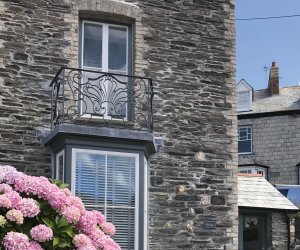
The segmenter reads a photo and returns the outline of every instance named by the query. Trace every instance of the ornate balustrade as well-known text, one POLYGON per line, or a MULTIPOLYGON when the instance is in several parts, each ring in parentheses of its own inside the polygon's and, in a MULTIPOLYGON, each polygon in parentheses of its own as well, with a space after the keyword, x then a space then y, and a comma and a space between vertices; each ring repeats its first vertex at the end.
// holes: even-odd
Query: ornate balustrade
POLYGON ((153 112, 152 108, 153 92, 152 80, 148 78, 125 75, 102 72, 98 72, 80 69, 62 67, 56 75, 50 85, 52 87, 51 124, 52 129, 59 124, 66 123, 83 124, 95 126, 114 127, 131 129, 152 131, 153 123, 153 112))

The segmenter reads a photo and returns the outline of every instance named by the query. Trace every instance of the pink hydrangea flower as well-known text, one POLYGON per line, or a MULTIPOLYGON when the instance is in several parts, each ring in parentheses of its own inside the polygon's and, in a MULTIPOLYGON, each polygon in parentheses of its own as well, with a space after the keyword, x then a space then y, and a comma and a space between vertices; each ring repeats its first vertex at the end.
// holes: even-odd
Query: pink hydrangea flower
POLYGON ((22 198, 19 194, 19 193, 15 191, 11 191, 9 192, 4 194, 10 201, 13 208, 17 209, 18 206, 22 200, 22 198))
POLYGON ((14 190, 12 188, 10 185, 4 183, 0 183, 0 193, 6 193, 14 190))
POLYGON ((19 175, 19 173, 14 167, 6 165, 7 166, 0 166, 0 183, 5 182, 8 184, 14 184, 16 179, 19 175))
POLYGON ((84 234, 79 234, 75 235, 73 239, 73 243, 77 248, 89 245, 92 245, 92 242, 90 238, 84 234))
POLYGON ((54 187, 50 185, 48 187, 49 192, 46 196, 45 198, 49 203, 52 207, 58 210, 60 210, 67 206, 68 204, 67 197, 65 193, 66 192, 61 191, 60 189, 58 190, 54 187))
POLYGON ((80 211, 84 211, 85 210, 84 205, 81 199, 75 196, 72 195, 67 197, 68 202, 68 206, 70 206, 77 207, 80 211))
POLYGON ((88 234, 95 228, 96 228, 97 222, 95 215, 96 214, 92 211, 84 211, 81 216, 80 219, 77 224, 77 228, 83 232, 83 233, 88 234))
MULTIPOLYGON (((113 224, 106 223, 106 219, 102 213, 98 211, 86 211, 83 203, 81 199, 75 196, 67 189, 61 189, 54 184, 50 183, 48 179, 44 177, 35 177, 29 176, 23 173, 19 173, 16 169, 10 166, 0 166, 0 207, 4 207, 11 210, 7 212, 6 217, 9 220, 22 225, 24 216, 34 218, 40 211, 38 203, 34 200, 30 198, 22 198, 21 195, 25 194, 28 196, 35 195, 44 200, 70 223, 74 223, 79 233, 74 240, 78 250, 96 250, 100 248, 103 250, 120 250, 119 245, 112 240, 107 234, 112 235, 116 232, 113 224)), ((53 234, 52 229, 44 225, 39 225, 31 229, 30 234, 35 241, 29 242, 28 237, 22 241, 22 237, 17 237, 16 242, 20 238, 21 243, 27 244, 25 247, 21 244, 16 245, 12 244, 11 248, 4 248, 7 250, 21 249, 32 250, 42 250, 41 245, 36 241, 43 242, 53 239, 53 234)), ((10 238, 7 234, 6 244, 10 247, 10 238)))
POLYGON ((71 196, 72 195, 71 191, 67 188, 63 188, 62 191, 64 191, 67 196, 71 196))
POLYGON ((19 173, 16 169, 11 167, 12 169, 7 168, 9 169, 4 170, 4 181, 5 183, 10 185, 14 185, 16 181, 20 176, 21 175, 23 175, 23 173, 19 173))
POLYGON ((31 241, 29 246, 27 250, 43 250, 43 249, 39 243, 35 241, 31 241))
POLYGON ((11 201, 9 200, 5 194, 4 195, 0 195, 0 207, 2 207, 8 209, 12 207, 11 201))
POLYGON ((103 250, 121 250, 121 247, 109 237, 108 236, 105 240, 105 243, 103 247, 103 250))
POLYGON ((8 232, 4 238, 3 240, 3 244, 6 250, 13 250, 28 249, 29 245, 30 245, 28 236, 24 234, 15 232, 8 232))
POLYGON ((81 211, 77 208, 72 206, 71 207, 67 207, 65 208, 61 211, 61 215, 70 223, 72 223, 76 224, 79 220, 81 215, 81 211))
POLYGON ((6 223, 7 222, 4 216, 0 215, 0 227, 3 227, 6 223))
POLYGON ((15 222, 20 225, 21 224, 23 224, 24 218, 22 213, 18 210, 12 209, 13 210, 9 210, 6 214, 6 218, 10 221, 15 222))
POLYGON ((39 185, 37 177, 28 176, 28 175, 21 173, 20 173, 19 177, 15 180, 14 187, 16 191, 26 193, 28 194, 31 193, 35 195, 37 194, 38 190, 37 190, 39 185))
POLYGON ((53 232, 51 228, 41 224, 37 226, 36 226, 30 230, 30 234, 33 240, 40 242, 44 242, 52 239, 53 235, 53 232))
POLYGON ((40 213, 40 209, 38 203, 34 199, 28 198, 23 198, 19 205, 17 207, 22 213, 24 217, 28 217, 32 218, 39 214, 40 213))
POLYGON ((76 249, 78 250, 97 250, 97 248, 95 246, 91 245, 84 245, 86 246, 81 246, 76 249))
POLYGON ((104 234, 104 232, 100 230, 101 229, 94 227, 96 228, 93 228, 88 235, 90 239, 91 239, 94 246, 98 248, 102 248, 101 249, 104 247, 106 240, 106 239, 108 236, 104 234))
POLYGON ((98 225, 99 223, 99 225, 106 222, 106 218, 105 217, 100 211, 94 210, 92 211, 91 211, 95 218, 97 222, 98 225))
POLYGON ((116 232, 115 226, 111 223, 106 222, 101 224, 100 223, 100 228, 101 228, 103 232, 111 236, 114 236, 116 232))

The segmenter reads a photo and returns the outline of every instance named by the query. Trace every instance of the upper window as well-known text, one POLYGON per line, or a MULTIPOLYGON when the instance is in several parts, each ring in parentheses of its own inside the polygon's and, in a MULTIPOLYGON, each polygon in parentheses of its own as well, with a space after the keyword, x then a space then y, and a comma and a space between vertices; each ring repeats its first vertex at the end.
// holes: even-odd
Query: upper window
POLYGON ((129 34, 128 30, 128 26, 124 26, 102 23, 93 22, 87 21, 82 21, 82 67, 88 69, 113 73, 124 74, 128 74, 128 38, 129 34))
POLYGON ((251 111, 252 109, 252 95, 253 89, 245 80, 241 80, 237 86, 237 110, 238 112, 243 111, 251 111))
POLYGON ((238 130, 238 153, 241 154, 248 154, 252 153, 252 127, 239 127, 238 130))
POLYGON ((132 99, 130 77, 126 76, 130 74, 131 68, 131 51, 132 51, 130 26, 87 21, 82 21, 82 26, 81 31, 82 37, 81 41, 82 45, 81 54, 81 67, 85 70, 90 70, 90 72, 85 71, 81 80, 80 97, 79 95, 80 103, 81 115, 101 116, 106 119, 118 119, 127 120, 129 113, 129 109, 128 105, 132 99), (109 75, 96 73, 94 71, 111 73, 109 75))
POLYGON ((251 106, 251 96, 250 91, 241 91, 237 93, 237 97, 238 103, 237 102, 238 110, 239 111, 250 111, 252 109, 251 106))

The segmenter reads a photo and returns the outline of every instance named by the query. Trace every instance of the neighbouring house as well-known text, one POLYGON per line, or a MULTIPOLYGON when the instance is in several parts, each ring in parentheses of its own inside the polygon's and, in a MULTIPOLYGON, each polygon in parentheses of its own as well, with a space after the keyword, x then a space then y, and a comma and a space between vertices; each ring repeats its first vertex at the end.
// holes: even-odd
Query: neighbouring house
POLYGON ((291 243, 290 238, 290 217, 299 210, 298 208, 282 194, 260 174, 242 174, 240 173, 238 177, 238 195, 239 217, 239 250, 270 250, 274 249, 279 250, 288 250, 291 243))
POLYGON ((300 86, 279 87, 279 69, 276 63, 273 61, 270 71, 269 80, 267 89, 255 90, 244 79, 239 82, 237 86, 238 105, 238 151, 239 155, 238 164, 240 173, 256 173, 261 174, 273 184, 289 184, 296 185, 300 184, 299 179, 300 153, 300 86))
MULTIPOLYGON (((273 62, 270 69, 268 88, 260 90, 254 90, 252 86, 243 79, 237 85, 238 136, 238 170, 240 174, 258 174, 262 176, 272 184, 285 196, 298 207, 297 199, 294 193, 300 190, 297 186, 293 186, 299 184, 300 146, 299 142, 300 138, 300 86, 280 87, 279 82, 279 69, 277 64, 273 62)), ((274 230, 269 231, 269 229, 274 227, 273 223, 260 217, 261 219, 266 221, 264 225, 268 230, 263 231, 267 234, 268 240, 257 244, 267 244, 268 247, 274 245, 268 237, 273 237, 274 230)), ((252 199, 256 196, 260 196, 265 190, 252 178, 253 187, 256 185, 256 194, 252 196, 249 192, 248 198, 246 191, 243 195, 245 199, 252 199)), ((287 241, 291 236, 286 237, 287 232, 283 222, 277 226, 282 232, 282 239, 279 239, 279 233, 275 238, 279 241, 287 241)), ((245 209, 241 207, 241 201, 239 200, 240 228, 244 220, 241 216, 245 209)), ((269 215, 264 211, 259 211, 268 216, 273 216, 278 217, 278 213, 273 213, 272 207, 264 207, 270 210, 269 215)), ((256 203, 252 201, 253 205, 248 203, 250 210, 257 214, 256 207, 256 203)), ((280 246, 275 242, 275 249, 288 249, 287 244, 280 246)), ((239 231, 240 246, 242 243, 242 231, 239 231)), ((283 211, 287 209, 281 209, 281 222, 283 219, 283 211)), ((241 194, 239 189, 239 199, 241 194)), ((270 202, 265 202, 266 206, 270 202)), ((298 234, 296 226, 296 235, 298 234)))
POLYGON ((0 1, 0 164, 10 164, 31 175, 42 175, 59 179, 69 184, 72 192, 81 197, 88 209, 101 210, 117 227, 116 241, 125 249, 133 250, 154 249, 221 249, 238 250, 237 161, 237 117, 236 110, 234 0, 205 1, 201 0, 158 1, 152 0, 16 0, 0 1))

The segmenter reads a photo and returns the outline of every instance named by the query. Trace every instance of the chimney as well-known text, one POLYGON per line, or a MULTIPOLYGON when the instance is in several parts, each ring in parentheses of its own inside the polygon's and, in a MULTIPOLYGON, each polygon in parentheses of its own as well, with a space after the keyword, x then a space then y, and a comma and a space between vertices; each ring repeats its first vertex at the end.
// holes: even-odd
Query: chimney
POLYGON ((268 86, 270 96, 274 95, 279 94, 279 68, 276 63, 277 62, 272 62, 272 65, 270 70, 268 86))

